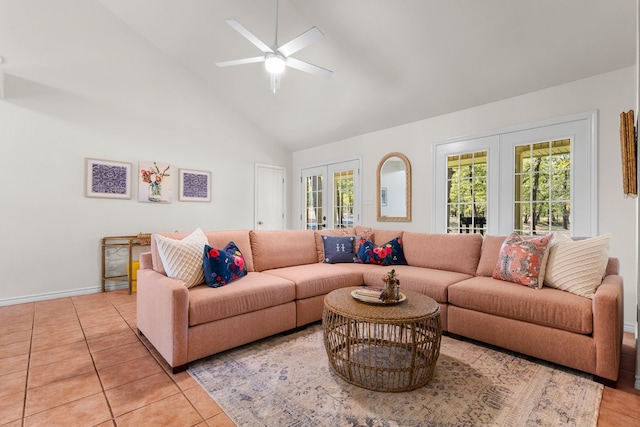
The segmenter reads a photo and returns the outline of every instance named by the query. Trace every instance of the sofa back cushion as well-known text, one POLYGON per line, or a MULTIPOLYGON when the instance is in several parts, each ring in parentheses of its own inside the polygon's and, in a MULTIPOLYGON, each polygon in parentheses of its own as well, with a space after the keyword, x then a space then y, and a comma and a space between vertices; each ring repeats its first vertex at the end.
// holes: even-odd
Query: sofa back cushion
POLYGON ((501 247, 508 236, 499 236, 485 235, 483 239, 481 254, 476 273, 477 276, 492 277, 493 271, 496 266, 500 253, 501 247))
MULTIPOLYGON (((482 237, 478 234, 438 234, 418 233, 405 231, 402 238, 404 254, 409 265, 414 266, 444 270, 474 275, 476 271, 480 257, 482 242, 482 237)), ((376 229, 376 237, 378 232, 376 229)))
MULTIPOLYGON (((223 249, 230 241, 234 242, 240 250, 245 260, 246 267, 249 272, 254 271, 253 260, 249 235, 249 230, 234 230, 230 231, 223 231, 205 232, 209 246, 219 249, 223 249)), ((166 271, 161 260, 155 240, 151 238, 151 250, 153 270, 162 274, 166 275, 166 271)), ((191 233, 170 232, 168 233, 154 233, 166 237, 181 240, 191 233)), ((204 246, 203 253, 204 255, 204 246)))
POLYGON ((318 257, 316 247, 315 234, 313 230, 253 230, 249 232, 253 258, 253 266, 255 270, 259 272, 271 269, 307 264, 318 263, 318 257))
MULTIPOLYGON (((374 243, 379 246, 383 245, 391 241, 396 238, 403 239, 403 231, 399 230, 392 230, 372 229, 371 232, 374 238, 368 238, 374 243)), ((356 232, 359 230, 356 226, 356 232)))

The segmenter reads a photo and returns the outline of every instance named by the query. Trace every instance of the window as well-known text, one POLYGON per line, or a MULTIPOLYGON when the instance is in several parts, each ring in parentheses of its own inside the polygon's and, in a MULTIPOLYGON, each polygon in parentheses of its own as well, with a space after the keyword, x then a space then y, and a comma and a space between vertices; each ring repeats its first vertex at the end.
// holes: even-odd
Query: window
POLYGON ((523 235, 542 234, 557 231, 573 236, 592 236, 597 234, 597 112, 570 116, 495 132, 486 135, 434 144, 434 181, 433 232, 460 233, 488 233, 494 235, 505 235, 515 231, 523 235))
POLYGON ((486 229, 487 201, 487 151, 474 152, 447 156, 447 192, 448 196, 447 207, 447 233, 478 232, 483 234, 486 229))
POLYGON ((571 139, 564 139, 549 142, 521 145, 515 146, 514 205, 514 230, 523 235, 547 234, 554 231, 560 231, 570 235, 571 177, 571 139))

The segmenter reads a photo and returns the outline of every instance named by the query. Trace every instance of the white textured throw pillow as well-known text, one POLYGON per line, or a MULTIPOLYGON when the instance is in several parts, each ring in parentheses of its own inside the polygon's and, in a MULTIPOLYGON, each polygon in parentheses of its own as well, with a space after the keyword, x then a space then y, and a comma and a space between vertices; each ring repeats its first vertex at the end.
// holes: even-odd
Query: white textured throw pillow
POLYGON ((173 239, 154 234, 159 254, 168 277, 183 281, 188 288, 198 285, 204 281, 203 260, 204 247, 208 242, 207 238, 202 230, 199 228, 188 236, 181 240, 173 239))
POLYGON ((551 244, 544 280, 545 285, 570 292, 585 297, 592 298, 604 275, 608 261, 609 244, 611 235, 607 234, 601 236, 575 241, 567 237, 557 234, 551 244))

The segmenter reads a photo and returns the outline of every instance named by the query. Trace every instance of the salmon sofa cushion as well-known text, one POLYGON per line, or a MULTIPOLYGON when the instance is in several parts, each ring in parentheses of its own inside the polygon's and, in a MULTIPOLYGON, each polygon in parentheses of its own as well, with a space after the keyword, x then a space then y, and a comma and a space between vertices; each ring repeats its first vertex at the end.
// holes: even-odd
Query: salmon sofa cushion
POLYGON ((480 256, 482 241, 482 237, 478 234, 435 234, 425 233, 403 232, 403 249, 408 265, 457 272, 471 275, 475 274, 480 256))
POLYGON ((448 286, 448 296, 449 304, 471 310, 550 327, 576 333, 585 334, 593 334, 593 321, 592 300, 563 291, 547 287, 536 290, 517 284, 487 277, 475 277, 448 286))
POLYGON ((291 281, 262 273, 251 272, 241 279, 219 288, 213 289, 203 284, 189 289, 189 326, 193 326, 239 315, 291 302, 295 299, 295 287, 291 281))
POLYGON ((254 268, 258 272, 270 269, 300 265, 318 263, 315 235, 314 230, 252 230, 249 234, 253 256, 254 268))

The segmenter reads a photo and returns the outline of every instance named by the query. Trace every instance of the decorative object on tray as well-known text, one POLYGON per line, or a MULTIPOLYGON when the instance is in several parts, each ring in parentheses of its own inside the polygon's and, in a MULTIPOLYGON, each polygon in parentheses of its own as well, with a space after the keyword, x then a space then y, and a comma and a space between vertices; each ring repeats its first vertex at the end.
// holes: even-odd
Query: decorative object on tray
POLYGON ((384 305, 395 304, 402 302, 406 300, 406 295, 400 293, 400 296, 398 300, 385 300, 384 297, 385 290, 378 290, 371 288, 364 287, 359 289, 358 289, 351 292, 352 297, 360 301, 369 303, 378 304, 384 305))
POLYGON ((396 274, 395 269, 391 269, 382 279, 386 286, 385 287, 384 298, 385 302, 399 302, 401 295, 399 289, 400 284, 396 274))

